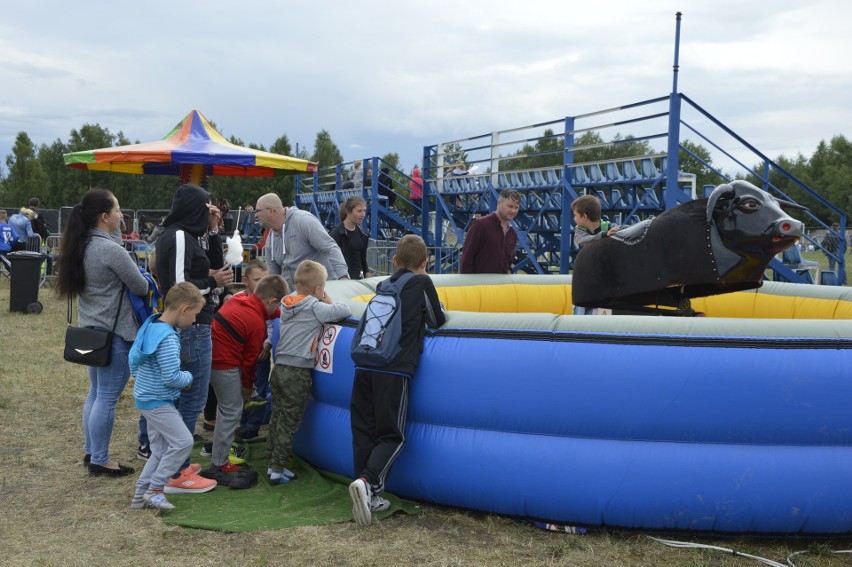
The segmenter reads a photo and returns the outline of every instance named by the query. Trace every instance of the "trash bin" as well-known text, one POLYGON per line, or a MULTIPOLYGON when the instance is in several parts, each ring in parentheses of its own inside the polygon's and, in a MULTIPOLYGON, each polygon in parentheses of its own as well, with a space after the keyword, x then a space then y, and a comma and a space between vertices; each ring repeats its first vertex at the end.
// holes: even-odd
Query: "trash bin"
POLYGON ((42 313, 43 305, 38 301, 41 267, 44 257, 43 253, 24 251, 18 251, 7 255, 11 263, 10 274, 11 278, 10 291, 10 311, 24 313, 42 313))

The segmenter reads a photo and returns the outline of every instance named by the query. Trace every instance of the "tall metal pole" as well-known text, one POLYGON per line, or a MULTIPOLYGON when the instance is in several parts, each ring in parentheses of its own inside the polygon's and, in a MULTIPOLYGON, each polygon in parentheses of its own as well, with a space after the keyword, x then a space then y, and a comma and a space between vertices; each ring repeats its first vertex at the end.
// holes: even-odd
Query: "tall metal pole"
POLYGON ((679 53, 680 31, 682 12, 676 12, 676 29, 675 46, 673 70, 673 82, 672 93, 677 93, 677 85, 679 66, 679 53))
POLYGON ((681 100, 677 90, 677 83, 678 71, 681 12, 676 12, 676 28, 675 51, 673 70, 673 89, 670 95, 670 101, 668 121, 667 157, 668 155, 667 165, 663 173, 666 177, 665 208, 669 209, 686 200, 678 186, 680 138, 681 100))

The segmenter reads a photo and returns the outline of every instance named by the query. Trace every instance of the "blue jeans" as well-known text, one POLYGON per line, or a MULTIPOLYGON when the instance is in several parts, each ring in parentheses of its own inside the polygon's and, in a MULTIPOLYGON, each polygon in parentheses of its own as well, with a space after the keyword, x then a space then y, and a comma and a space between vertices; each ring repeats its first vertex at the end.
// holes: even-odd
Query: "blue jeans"
POLYGON ((129 379, 130 374, 128 360, 128 355, 132 342, 125 341, 117 335, 113 335, 113 348, 111 364, 106 367, 89 367, 90 388, 83 407, 82 422, 85 441, 85 452, 91 455, 91 464, 106 465, 109 461, 109 446, 114 425, 116 404, 129 379))
MULTIPOLYGON (((181 352, 181 370, 189 371, 193 376, 193 381, 190 387, 182 391, 179 399, 176 403, 177 408, 188 430, 194 434, 197 420, 206 403, 208 391, 212 361, 212 341, 210 325, 193 325, 180 332, 181 352)), ((190 465, 188 457, 182 468, 190 465)))

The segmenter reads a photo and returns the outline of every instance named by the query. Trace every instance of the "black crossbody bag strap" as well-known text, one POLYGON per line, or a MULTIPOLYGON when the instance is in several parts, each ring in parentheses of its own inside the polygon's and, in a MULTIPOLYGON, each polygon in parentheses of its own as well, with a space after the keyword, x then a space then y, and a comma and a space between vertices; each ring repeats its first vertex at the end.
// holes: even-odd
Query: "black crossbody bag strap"
POLYGON ((213 316, 214 320, 218 322, 231 336, 241 344, 245 344, 245 340, 243 336, 238 332, 234 328, 219 312, 215 312, 213 316))
MULTIPOLYGON (((122 288, 121 292, 119 296, 119 307, 116 314, 112 327, 111 331, 114 332, 117 326, 117 322, 120 314, 123 301, 123 293, 127 285, 122 284, 122 288)), ((70 293, 68 297, 67 316, 67 320, 69 327, 72 322, 73 307, 72 298, 70 293)))

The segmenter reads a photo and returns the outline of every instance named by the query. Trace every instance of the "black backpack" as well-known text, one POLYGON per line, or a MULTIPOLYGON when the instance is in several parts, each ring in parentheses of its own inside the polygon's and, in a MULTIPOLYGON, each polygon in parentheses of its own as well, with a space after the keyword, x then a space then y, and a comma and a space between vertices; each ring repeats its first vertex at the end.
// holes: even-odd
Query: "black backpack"
POLYGON ((416 274, 407 271, 394 282, 389 279, 384 280, 377 286, 376 294, 369 302, 356 329, 351 348, 351 356, 356 365, 373 368, 380 368, 388 365, 401 351, 400 341, 402 332, 401 292, 406 283, 416 274))

